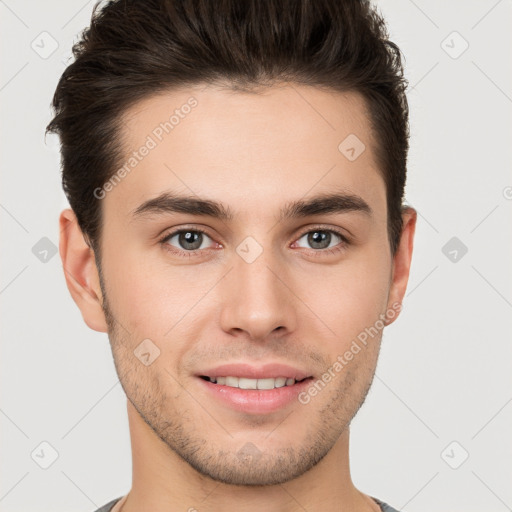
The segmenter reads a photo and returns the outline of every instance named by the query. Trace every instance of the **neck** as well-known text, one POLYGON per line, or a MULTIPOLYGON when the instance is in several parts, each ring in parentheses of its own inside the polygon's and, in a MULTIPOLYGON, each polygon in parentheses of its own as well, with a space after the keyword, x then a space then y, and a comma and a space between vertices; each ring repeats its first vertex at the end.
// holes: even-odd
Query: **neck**
POLYGON ((330 451, 321 461, 308 471, 294 480, 276 486, 237 486, 220 483, 200 474, 170 449, 152 430, 128 401, 128 412, 131 440, 133 465, 132 488, 121 504, 122 512, 133 512, 144 510, 155 512, 172 512, 178 510, 193 512, 214 512, 220 510, 227 512, 254 512, 264 510, 268 512, 293 512, 307 510, 367 512, 380 510, 375 502, 355 488, 351 479, 349 467, 349 430, 344 432, 330 451))

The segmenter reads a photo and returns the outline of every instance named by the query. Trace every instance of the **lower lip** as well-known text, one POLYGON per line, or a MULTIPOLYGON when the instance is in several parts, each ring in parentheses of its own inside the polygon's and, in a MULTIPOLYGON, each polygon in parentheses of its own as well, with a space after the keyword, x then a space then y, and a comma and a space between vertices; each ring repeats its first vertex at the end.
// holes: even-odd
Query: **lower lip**
POLYGON ((263 414, 273 412, 286 406, 297 399, 298 394, 310 385, 312 377, 306 379, 291 386, 285 386, 268 390, 247 390, 213 383, 198 377, 205 389, 219 400, 234 409, 243 412, 257 414, 263 414))

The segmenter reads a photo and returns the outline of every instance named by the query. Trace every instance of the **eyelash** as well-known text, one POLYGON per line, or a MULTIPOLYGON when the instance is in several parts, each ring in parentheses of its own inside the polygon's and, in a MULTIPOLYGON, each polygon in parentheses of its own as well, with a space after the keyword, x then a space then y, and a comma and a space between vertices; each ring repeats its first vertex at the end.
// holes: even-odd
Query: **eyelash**
MULTIPOLYGON (((201 252, 208 249, 198 249, 191 251, 179 250, 171 246, 167 243, 171 238, 178 234, 186 232, 197 232, 202 233, 211 238, 209 234, 204 229, 193 227, 195 228, 182 228, 170 233, 166 233, 163 237, 159 239, 159 243, 164 247, 164 249, 179 257, 189 258, 199 256, 201 252)), ((310 249, 316 255, 321 256, 336 254, 345 249, 350 243, 347 237, 339 231, 331 228, 316 227, 306 230, 299 235, 297 239, 298 240, 307 234, 317 231, 334 233, 343 241, 332 248, 318 250, 310 249)))

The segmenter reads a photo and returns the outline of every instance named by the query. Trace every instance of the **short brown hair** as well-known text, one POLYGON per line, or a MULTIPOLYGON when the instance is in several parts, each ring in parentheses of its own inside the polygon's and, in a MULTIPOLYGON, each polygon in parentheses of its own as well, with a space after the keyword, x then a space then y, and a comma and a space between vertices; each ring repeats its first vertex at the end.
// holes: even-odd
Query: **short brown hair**
POLYGON ((406 87, 399 48, 389 40, 384 20, 366 0, 110 0, 102 9, 97 2, 93 10, 90 27, 84 30, 79 41, 73 46, 74 62, 68 66, 60 78, 53 99, 54 117, 45 130, 60 136, 63 188, 81 229, 98 256, 102 222, 101 203, 93 191, 108 181, 119 167, 123 158, 120 140, 120 117, 133 104, 156 93, 193 84, 226 82, 235 90, 247 90, 285 81, 344 92, 358 91, 364 97, 377 143, 376 156, 386 186, 388 217, 388 233, 392 255, 396 252, 402 229, 402 203, 405 183, 409 133, 406 87))

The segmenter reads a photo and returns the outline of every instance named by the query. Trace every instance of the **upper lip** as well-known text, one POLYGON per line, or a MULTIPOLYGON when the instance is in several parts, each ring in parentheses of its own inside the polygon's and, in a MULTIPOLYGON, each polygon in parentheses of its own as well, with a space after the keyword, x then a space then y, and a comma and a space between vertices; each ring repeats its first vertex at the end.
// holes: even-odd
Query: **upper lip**
POLYGON ((258 366, 242 363, 233 363, 229 364, 225 364, 196 373, 199 376, 216 377, 225 376, 231 376, 256 379, 273 378, 283 377, 292 378, 298 381, 312 375, 302 370, 285 364, 277 363, 269 363, 258 366))

